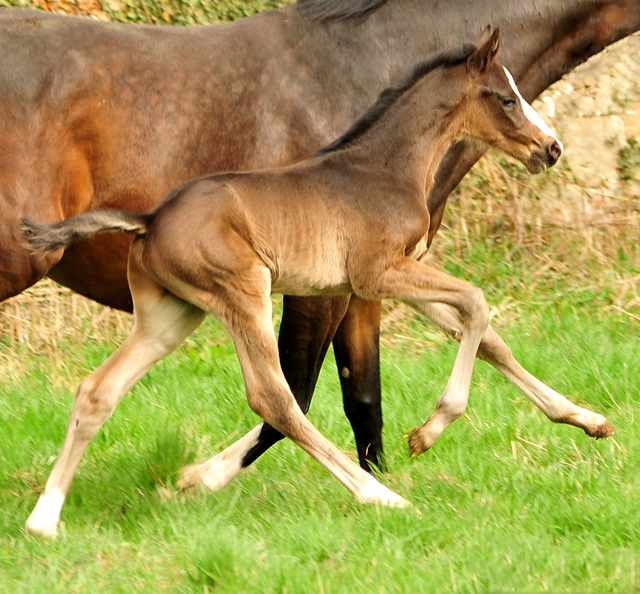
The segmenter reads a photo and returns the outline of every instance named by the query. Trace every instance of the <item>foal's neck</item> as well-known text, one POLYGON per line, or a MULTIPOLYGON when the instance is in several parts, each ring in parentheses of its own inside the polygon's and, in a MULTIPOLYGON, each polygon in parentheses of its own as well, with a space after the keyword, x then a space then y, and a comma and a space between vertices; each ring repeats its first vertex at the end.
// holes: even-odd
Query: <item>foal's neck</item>
POLYGON ((425 76, 396 100, 385 114, 359 142, 345 152, 345 159, 369 161, 377 171, 388 171, 394 178, 414 185, 422 200, 432 184, 438 165, 449 147, 459 135, 463 124, 459 109, 464 101, 465 79, 459 76, 461 65, 449 68, 438 68, 425 76))

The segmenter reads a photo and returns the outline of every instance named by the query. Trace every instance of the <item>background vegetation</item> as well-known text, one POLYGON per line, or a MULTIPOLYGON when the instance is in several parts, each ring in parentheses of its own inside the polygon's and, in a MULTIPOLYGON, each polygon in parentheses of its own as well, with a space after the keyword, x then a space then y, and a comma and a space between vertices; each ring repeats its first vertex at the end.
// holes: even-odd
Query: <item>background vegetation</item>
POLYGON ((0 6, 36 7, 48 11, 89 16, 103 20, 155 24, 182 25, 205 24, 217 22, 226 22, 291 3, 291 0, 217 0, 213 2, 205 0, 0 0, 0 6))
MULTIPOLYGON (((476 365, 469 409, 425 456, 411 461, 403 435, 427 417, 445 385, 457 346, 401 307, 386 303, 383 324, 383 378, 386 450, 391 472, 383 480, 415 504, 420 513, 360 507, 326 471, 291 444, 284 441, 221 494, 181 493, 174 484, 183 464, 206 459, 258 422, 247 406, 235 352, 221 327, 211 319, 134 389, 87 451, 65 508, 60 539, 47 543, 25 534, 23 527, 61 446, 75 389, 82 378, 101 363, 126 334, 131 317, 104 309, 47 281, 0 306, 0 592, 258 592, 262 593, 417 592, 639 592, 640 486, 640 434, 635 418, 639 400, 640 234, 638 195, 640 148, 632 141, 620 156, 621 183, 597 216, 587 213, 582 202, 561 203, 562 189, 572 172, 564 168, 532 181, 517 166, 491 157, 484 160, 454 195, 431 257, 435 264, 482 287, 492 305, 493 320, 520 360, 537 376, 575 401, 606 414, 619 431, 615 438, 596 443, 574 428, 550 424, 519 391, 483 362, 476 365), (555 217, 557 204, 570 211, 567 217, 555 217)), ((234 18, 273 4, 187 1, 0 0, 0 4, 25 5, 139 22, 185 24, 234 18)), ((339 385, 331 355, 323 373, 311 413, 312 422, 345 451, 354 452, 353 439, 341 409, 339 385)))

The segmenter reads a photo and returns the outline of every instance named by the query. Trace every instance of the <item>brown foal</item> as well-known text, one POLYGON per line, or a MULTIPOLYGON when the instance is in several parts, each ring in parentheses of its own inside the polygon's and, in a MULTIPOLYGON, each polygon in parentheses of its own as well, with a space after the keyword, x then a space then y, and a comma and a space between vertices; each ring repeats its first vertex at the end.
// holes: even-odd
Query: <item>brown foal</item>
POLYGON ((129 258, 129 280, 136 320, 131 333, 119 349, 80 385, 62 451, 26 527, 32 532, 54 537, 62 506, 84 450, 130 388, 157 362, 174 350, 209 312, 219 318, 232 336, 242 368, 249 404, 253 411, 309 453, 341 481, 360 502, 404 507, 408 503, 351 461, 308 421, 291 393, 281 370, 272 319, 271 292, 302 296, 352 293, 366 299, 400 299, 431 317, 438 316, 459 334, 460 346, 449 381, 432 415, 410 438, 412 453, 424 452, 466 408, 475 356, 489 326, 489 310, 481 290, 422 263, 430 220, 425 197, 441 159, 452 142, 468 137, 502 150, 524 163, 533 174, 556 163, 562 149, 558 139, 521 97, 508 71, 494 60, 499 46, 498 32, 486 31, 478 47, 467 45, 457 51, 438 54, 418 66, 402 86, 384 91, 378 101, 345 135, 309 159, 287 168, 197 178, 178 187, 154 210, 145 214, 111 211, 88 213, 51 226, 39 226, 23 220, 23 233, 35 251, 51 252, 102 231, 125 231, 135 235, 129 258))

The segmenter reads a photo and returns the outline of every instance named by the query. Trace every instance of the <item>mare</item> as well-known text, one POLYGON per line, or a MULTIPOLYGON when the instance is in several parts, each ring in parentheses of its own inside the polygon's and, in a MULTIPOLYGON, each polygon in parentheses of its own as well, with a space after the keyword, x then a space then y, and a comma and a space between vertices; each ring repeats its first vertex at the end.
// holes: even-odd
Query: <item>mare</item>
POLYGON ((557 138, 521 96, 509 72, 495 60, 499 45, 499 33, 488 28, 478 44, 436 54, 422 63, 397 87, 386 89, 375 104, 341 137, 309 159, 288 167, 241 173, 216 174, 185 182, 150 212, 106 211, 86 213, 50 226, 35 225, 24 218, 22 232, 36 254, 54 252, 84 238, 106 231, 123 231, 134 235, 127 268, 134 305, 135 325, 126 340, 105 363, 80 384, 64 444, 26 528, 35 533, 54 537, 63 503, 84 450, 130 388, 157 362, 174 350, 210 312, 222 322, 233 339, 242 369, 249 405, 253 411, 324 465, 361 502, 403 507, 409 504, 349 459, 311 424, 296 402, 281 369, 272 318, 271 292, 303 296, 353 293, 364 299, 399 299, 422 311, 437 302, 458 322, 460 345, 450 378, 433 414, 410 438, 417 449, 426 449, 466 408, 476 352, 489 324, 489 309, 481 290, 423 263, 430 217, 425 198, 440 162, 452 142, 464 137, 482 141, 522 161, 533 174, 555 164, 563 149, 557 138))
MULTIPOLYGON (((302 0, 298 4, 225 25, 185 28, 155 27, 106 23, 27 10, 0 8, 0 301, 16 295, 46 275, 85 296, 112 307, 132 311, 132 301, 126 278, 126 262, 131 239, 124 234, 102 235, 40 258, 27 251, 19 240, 19 219, 24 216, 49 224, 83 212, 114 208, 145 211, 156 205, 171 188, 190 178, 213 172, 273 167, 299 161, 341 134, 396 78, 403 67, 436 50, 455 47, 479 34, 479 21, 502 26, 502 59, 519 83, 524 97, 530 100, 582 61, 640 27, 640 0, 475 0, 471 2, 431 0, 302 0)), ((379 303, 352 296, 314 297, 287 296, 284 303, 279 345, 283 372, 304 412, 308 409, 324 354, 333 339, 346 413, 353 427, 361 466, 383 465, 378 352, 379 303)), ((606 436, 612 430, 602 417, 576 407, 522 368, 492 329, 478 352, 509 378, 553 421, 572 423, 594 436, 606 436)), ((214 488, 224 485, 282 436, 265 423, 223 456, 190 474, 191 479, 214 488)), ((448 194, 484 151, 463 141, 451 148, 442 163, 427 199, 431 219, 427 243, 432 241, 442 219, 448 194)), ((454 332, 453 321, 432 312, 434 320, 454 332)))

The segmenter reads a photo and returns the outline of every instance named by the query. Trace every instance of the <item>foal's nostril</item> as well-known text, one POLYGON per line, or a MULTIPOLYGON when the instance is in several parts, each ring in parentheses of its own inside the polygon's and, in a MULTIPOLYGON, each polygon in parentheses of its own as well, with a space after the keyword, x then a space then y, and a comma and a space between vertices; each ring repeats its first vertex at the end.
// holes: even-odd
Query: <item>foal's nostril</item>
POLYGON ((558 141, 554 140, 548 149, 548 153, 550 165, 554 165, 560 157, 562 152, 562 148, 558 141))

